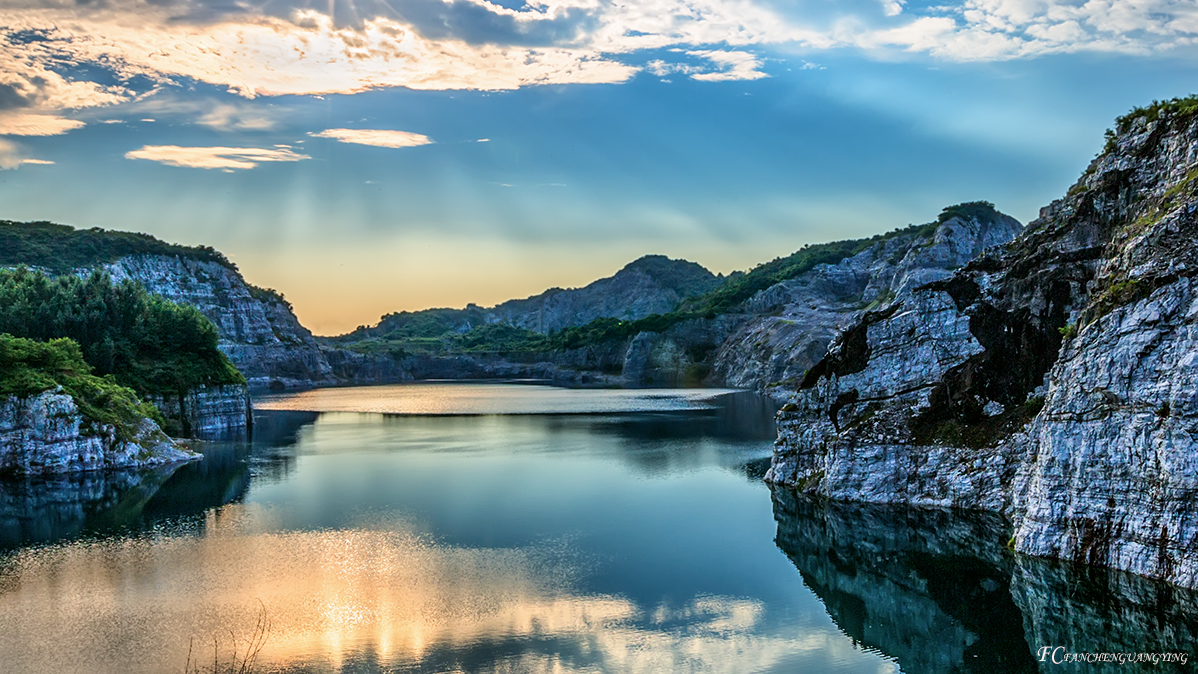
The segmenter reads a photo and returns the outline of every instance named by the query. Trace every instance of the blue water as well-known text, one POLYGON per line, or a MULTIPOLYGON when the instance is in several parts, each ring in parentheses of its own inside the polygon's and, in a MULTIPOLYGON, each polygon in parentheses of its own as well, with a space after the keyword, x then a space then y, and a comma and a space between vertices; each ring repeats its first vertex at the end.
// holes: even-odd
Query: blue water
MULTIPOLYGON (((164 470, 3 483, 0 539, 0 661, 3 672, 181 672, 189 661, 205 672, 244 656, 259 620, 268 622, 252 671, 262 672, 982 672, 1048 671, 1033 658, 1038 639, 1082 639, 1087 628, 1053 583, 1079 585, 1070 572, 1015 558, 1002 545, 1009 532, 998 518, 823 505, 771 490, 760 481, 773 445, 772 405, 755 395, 684 391, 574 391, 527 385, 427 384, 318 391, 259 400, 253 443, 209 446, 204 461, 164 470)), ((1109 587, 1081 603, 1111 630, 1111 615, 1138 622, 1109 587)), ((1185 595, 1162 614, 1187 630, 1194 619, 1185 595)), ((1145 640, 1129 625, 1122 641, 1145 640)))

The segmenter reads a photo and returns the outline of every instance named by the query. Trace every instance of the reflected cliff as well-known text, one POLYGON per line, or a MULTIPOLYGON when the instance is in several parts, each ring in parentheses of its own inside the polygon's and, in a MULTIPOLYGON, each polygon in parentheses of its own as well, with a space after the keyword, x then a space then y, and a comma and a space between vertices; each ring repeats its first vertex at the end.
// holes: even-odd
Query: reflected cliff
POLYGON ((1198 594, 1122 572, 1077 567, 1013 554, 1005 545, 1011 534, 1010 524, 995 514, 815 500, 775 486, 772 491, 778 546, 797 567, 806 585, 819 596, 836 625, 859 646, 896 658, 903 672, 925 674, 1063 671, 1095 672, 1188 671, 1182 665, 1054 664, 1037 660, 1038 648, 1063 646, 1067 652, 1190 652, 1198 642, 1198 594))

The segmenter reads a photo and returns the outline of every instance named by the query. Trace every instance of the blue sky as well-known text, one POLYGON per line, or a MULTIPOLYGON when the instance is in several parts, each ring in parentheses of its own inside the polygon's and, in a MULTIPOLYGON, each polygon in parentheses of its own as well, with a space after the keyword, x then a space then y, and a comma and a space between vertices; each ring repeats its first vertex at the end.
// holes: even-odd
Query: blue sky
POLYGON ((725 273, 788 253, 805 243, 867 235, 934 218, 944 205, 983 198, 1025 222, 1070 185, 1102 145, 1102 131, 1130 107, 1195 91, 1198 3, 1161 0, 1058 2, 1047 0, 973 0, 951 6, 884 1, 764 3, 739 0, 552 1, 531 5, 482 0, 294 3, 189 2, 2 0, 0 18, 0 217, 149 232, 166 240, 215 246, 233 257, 251 282, 282 289, 305 324, 322 334, 342 332, 396 310, 495 302, 605 277, 638 255, 664 252, 725 273))

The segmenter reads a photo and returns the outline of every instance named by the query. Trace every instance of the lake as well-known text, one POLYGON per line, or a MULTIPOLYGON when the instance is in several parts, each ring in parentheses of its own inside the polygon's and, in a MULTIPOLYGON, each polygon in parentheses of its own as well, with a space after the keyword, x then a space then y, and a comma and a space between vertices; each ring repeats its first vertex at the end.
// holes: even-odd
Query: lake
POLYGON ((1037 660, 1037 649, 1063 647, 1071 651, 1192 651, 1198 631, 1198 602, 1194 594, 1120 573, 1081 569, 1015 556, 1006 547, 1010 526, 992 515, 818 502, 762 484, 774 437, 772 404, 750 393, 706 390, 568 390, 530 384, 426 383, 396 386, 325 389, 258 400, 253 442, 212 443, 203 461, 161 469, 0 482, 0 669, 5 672, 179 672, 197 661, 203 670, 245 652, 260 620, 267 622, 254 672, 881 672, 1191 671, 1171 665, 1055 665, 1037 660))

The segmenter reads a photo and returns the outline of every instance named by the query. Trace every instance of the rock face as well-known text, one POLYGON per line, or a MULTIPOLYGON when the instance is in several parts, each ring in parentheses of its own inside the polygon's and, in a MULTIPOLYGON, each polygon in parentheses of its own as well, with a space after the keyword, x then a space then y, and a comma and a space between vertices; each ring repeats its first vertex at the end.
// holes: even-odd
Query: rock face
POLYGON ((1127 570, 1192 588, 1198 586, 1198 307, 1192 275, 1198 270, 1197 184, 1198 120, 1167 108, 1120 120, 1120 132, 1065 198, 1048 206, 1016 241, 983 255, 952 276, 919 286, 849 326, 808 373, 782 414, 774 461, 766 479, 835 498, 990 509, 1004 512, 1015 524, 1015 547, 1020 552, 1127 570))
POLYGON ((745 304, 746 321, 720 345, 713 361, 713 379, 730 386, 768 390, 789 382, 792 388, 809 368, 819 361, 838 332, 858 318, 866 308, 879 306, 924 284, 945 278, 988 248, 1009 241, 1021 231, 1021 224, 1008 216, 996 214, 994 218, 950 217, 928 234, 903 234, 886 239, 835 265, 819 265, 796 278, 775 285, 757 294, 745 304))
POLYGON ((252 408, 248 390, 243 386, 218 386, 191 390, 185 396, 151 396, 147 399, 156 406, 164 416, 179 423, 181 436, 208 440, 227 440, 247 437, 252 426, 252 408))
POLYGON ((196 307, 216 325, 220 336, 220 348, 243 374, 251 388, 267 388, 273 383, 288 388, 337 383, 331 367, 311 333, 299 323, 288 304, 279 295, 250 286, 235 269, 210 261, 154 255, 132 255, 105 266, 115 281, 130 278, 141 283, 151 292, 173 301, 196 307))
POLYGON ((71 396, 61 392, 47 391, 40 394, 26 397, 8 396, 0 397, 0 472, 21 475, 68 472, 149 466, 193 459, 196 455, 178 446, 152 421, 146 419, 128 440, 118 439, 116 429, 111 426, 90 424, 86 422, 71 396))

